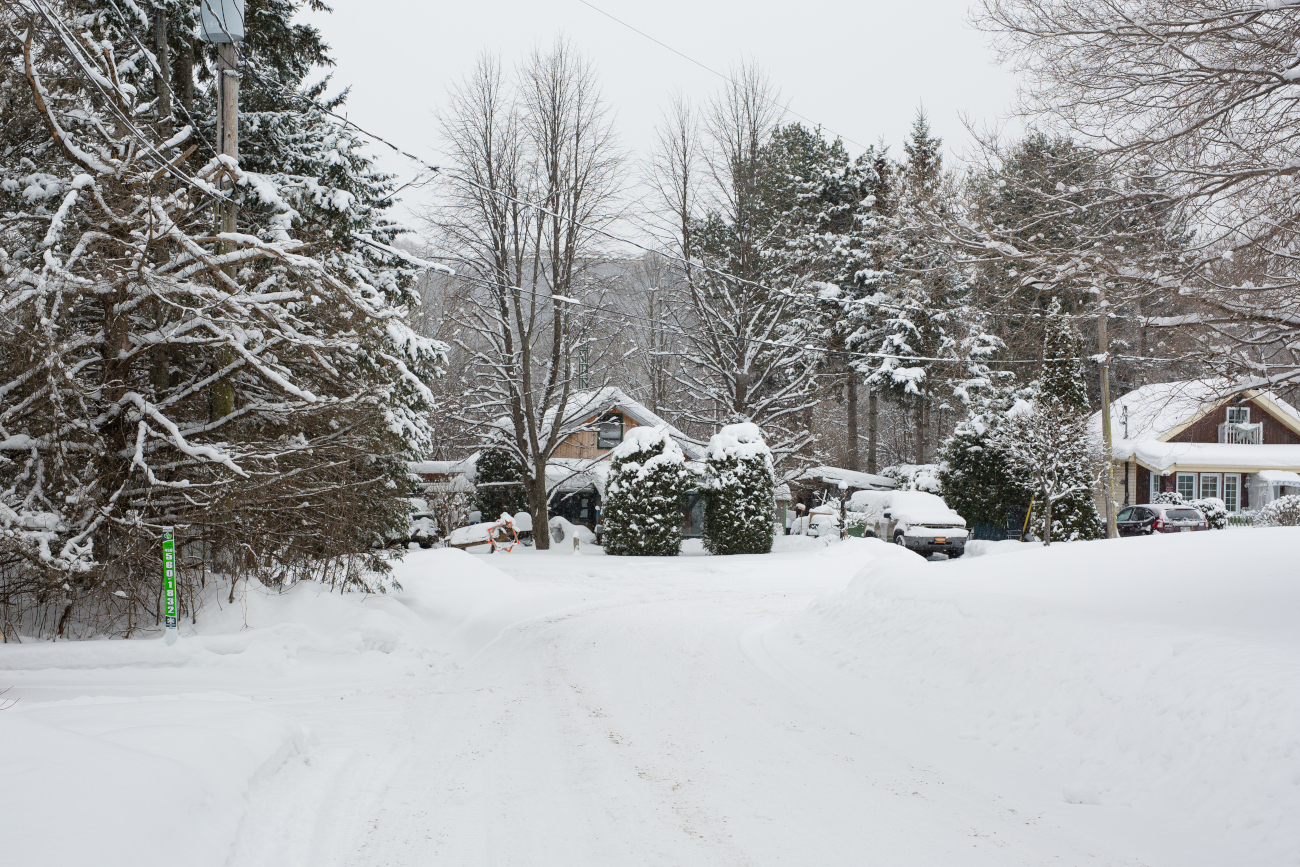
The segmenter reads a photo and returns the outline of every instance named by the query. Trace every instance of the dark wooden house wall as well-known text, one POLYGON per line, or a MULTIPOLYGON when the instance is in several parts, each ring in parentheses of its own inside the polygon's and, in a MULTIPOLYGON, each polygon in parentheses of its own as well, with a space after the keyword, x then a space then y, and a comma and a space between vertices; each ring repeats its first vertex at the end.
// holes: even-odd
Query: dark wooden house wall
MULTIPOLYGON (((1218 426, 1226 420, 1226 407, 1233 404, 1229 403, 1215 409, 1191 425, 1169 441, 1183 443, 1218 443, 1218 426)), ((1300 437, 1284 425, 1255 401, 1251 400, 1241 405, 1250 407, 1250 423, 1263 423, 1263 444, 1300 444, 1300 437)))
POLYGON ((1129 501, 1134 504, 1148 504, 1151 498, 1150 493, 1150 480, 1151 472, 1144 467, 1138 466, 1136 472, 1136 491, 1132 492, 1133 496, 1129 501))

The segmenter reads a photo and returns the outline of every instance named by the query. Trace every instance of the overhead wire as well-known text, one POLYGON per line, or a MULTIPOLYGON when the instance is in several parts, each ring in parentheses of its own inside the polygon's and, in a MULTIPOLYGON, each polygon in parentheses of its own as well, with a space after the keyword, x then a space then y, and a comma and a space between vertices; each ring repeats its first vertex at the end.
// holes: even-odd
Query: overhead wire
MULTIPOLYGON (((740 86, 733 78, 711 67, 624 21, 586 0, 577 1, 620 25, 645 38, 734 86, 740 86)), ((825 129, 839 138, 865 150, 869 147, 810 118, 768 97, 761 97, 767 102, 784 112, 795 116, 820 128, 825 129)))
MULTIPOLYGON (((30 0, 33 5, 57 35, 58 39, 81 68, 93 86, 103 97, 110 111, 142 146, 162 163, 164 171, 186 184, 217 199, 224 200, 228 198, 186 174, 160 151, 138 127, 131 118, 118 107, 114 98, 105 90, 81 53, 76 41, 57 18, 45 9, 42 0, 30 0)), ((199 130, 194 127, 193 132, 197 137, 199 130)))
MULTIPOLYGON (((460 181, 490 195, 494 195, 521 206, 533 209, 552 218, 566 221, 577 227, 655 255, 664 256, 680 263, 726 279, 746 284, 770 293, 794 297, 794 293, 773 288, 703 264, 664 250, 658 250, 617 235, 601 227, 593 226, 558 212, 552 211, 537 203, 527 201, 461 176, 460 181)), ((283 94, 297 99, 352 128, 363 135, 387 146, 397 153, 415 162, 434 174, 443 174, 442 167, 431 164, 389 140, 367 130, 345 116, 338 114, 307 95, 264 78, 246 63, 243 70, 265 86, 278 90, 283 94)), ((770 340, 744 335, 726 335, 705 329, 705 333, 720 340, 748 342, 780 348, 810 351, 849 358, 869 358, 905 361, 954 363, 962 360, 951 357, 936 357, 839 350, 770 340)), ((561 303, 574 304, 601 313, 646 321, 653 321, 646 317, 638 317, 628 312, 592 305, 577 299, 515 287, 503 287, 495 282, 467 275, 457 276, 498 289, 503 288, 529 293, 538 297, 565 298, 561 303)), ((60 38, 111 106, 113 101, 97 82, 84 61, 68 42, 68 38, 45 10, 41 8, 42 15, 60 32, 60 38)), ((143 136, 130 120, 113 106, 114 113, 119 115, 146 147, 157 155, 170 168, 170 164, 143 136)), ((225 198, 178 170, 173 173, 189 184, 217 198, 225 198)), ((989 359, 986 364, 1040 364, 1042 359, 989 359)), ((1178 360, 1151 357, 1112 355, 1113 358, 1158 362, 1169 362, 1178 360)), ((132 34, 133 39, 149 58, 154 69, 161 76, 160 70, 151 53, 144 50, 138 39, 132 34)), ((125 22, 130 21, 114 0, 109 0, 125 22)), ((692 336, 687 332, 674 329, 667 329, 671 333, 688 338, 692 336)), ((1092 356, 1058 360, 1090 361, 1092 356)), ((579 0, 602 14, 608 14, 584 0, 579 0)), ((41 0, 32 0, 39 5, 41 0)), ((131 30, 128 22, 126 29, 131 30)), ((1011 314, 1023 316, 1028 314, 1011 314)))

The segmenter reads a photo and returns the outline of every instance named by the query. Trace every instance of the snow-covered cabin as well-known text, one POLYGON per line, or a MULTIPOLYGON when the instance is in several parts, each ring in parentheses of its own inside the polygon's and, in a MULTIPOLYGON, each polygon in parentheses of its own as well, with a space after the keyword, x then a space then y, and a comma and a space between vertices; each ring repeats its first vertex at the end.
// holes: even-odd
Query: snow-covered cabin
MULTIPOLYGON (((557 447, 547 468, 547 475, 554 487, 550 513, 594 530, 608 472, 610 454, 633 428, 645 426, 665 430, 681 448, 688 460, 700 460, 704 455, 704 445, 689 437, 618 387, 611 386, 572 395, 566 409, 565 427, 574 429, 557 447)), ((685 533, 698 536, 701 509, 692 502, 685 518, 685 533)))
MULTIPOLYGON (((1229 512, 1255 511, 1280 495, 1300 492, 1300 411, 1270 391, 1238 387, 1226 379, 1203 379, 1146 385, 1113 400, 1111 410, 1115 496, 1118 506, 1146 504, 1159 492, 1176 491, 1188 499, 1221 498, 1229 512)), ((1101 412, 1091 418, 1093 433, 1101 442, 1101 412)))
MULTIPOLYGON (((565 408, 562 429, 571 430, 558 445, 547 467, 548 485, 552 491, 550 514, 594 529, 608 471, 610 454, 633 428, 646 426, 665 430, 680 447, 688 460, 702 460, 705 450, 704 444, 689 437, 618 387, 610 387, 571 394, 565 408)), ((702 510, 693 502, 687 516, 685 529, 686 535, 698 535, 702 510)), ((508 417, 497 422, 503 436, 512 436, 510 422, 508 417)), ((549 427, 555 417, 553 408, 544 419, 544 426, 549 427)))

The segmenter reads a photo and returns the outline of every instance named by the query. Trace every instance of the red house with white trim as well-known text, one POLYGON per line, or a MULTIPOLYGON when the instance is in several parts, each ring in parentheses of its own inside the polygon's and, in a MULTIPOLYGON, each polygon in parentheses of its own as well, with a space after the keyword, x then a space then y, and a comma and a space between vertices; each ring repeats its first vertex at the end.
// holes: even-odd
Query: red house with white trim
MULTIPOLYGON (((1112 456, 1117 506, 1149 503, 1157 493, 1174 490, 1188 499, 1220 498, 1230 513, 1255 511, 1280 495, 1300 492, 1300 411, 1271 392, 1253 388, 1241 389, 1220 378, 1146 385, 1112 401, 1112 456)), ((1101 413, 1092 415, 1093 431, 1100 443, 1101 413)))

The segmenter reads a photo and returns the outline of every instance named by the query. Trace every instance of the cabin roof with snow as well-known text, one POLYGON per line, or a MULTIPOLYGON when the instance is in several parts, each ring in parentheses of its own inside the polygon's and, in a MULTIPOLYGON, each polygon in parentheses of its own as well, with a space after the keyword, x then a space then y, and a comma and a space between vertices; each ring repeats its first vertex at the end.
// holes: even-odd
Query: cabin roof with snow
MULTIPOLYGON (((607 457, 613 446, 602 443, 599 426, 602 419, 615 414, 623 418, 623 428, 643 426, 666 430, 669 435, 682 449, 688 459, 699 460, 704 456, 705 448, 703 444, 689 437, 618 387, 609 386, 591 391, 578 392, 570 396, 565 408, 564 426, 576 429, 566 436, 555 452, 554 458, 599 460, 607 457)), ((554 418, 555 411, 553 407, 544 417, 544 425, 549 426, 554 418)), ((510 421, 504 418, 499 424, 506 430, 510 429, 510 421)), ((621 431, 617 438, 621 442, 621 431)))

